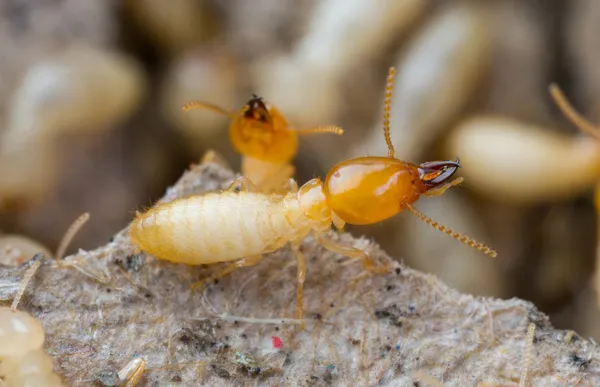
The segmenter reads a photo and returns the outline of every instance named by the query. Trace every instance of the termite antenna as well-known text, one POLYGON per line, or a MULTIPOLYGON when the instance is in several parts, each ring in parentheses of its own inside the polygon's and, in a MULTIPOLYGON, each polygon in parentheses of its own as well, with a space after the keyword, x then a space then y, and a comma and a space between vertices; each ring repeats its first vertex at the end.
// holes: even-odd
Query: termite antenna
POLYGON ((182 106, 182 110, 185 112, 196 109, 202 108, 211 110, 228 116, 232 118, 236 115, 235 114, 221 107, 207 102, 199 101, 192 101, 187 103, 182 106))
POLYGON ((535 323, 529 323, 528 330, 526 338, 526 345, 524 353, 523 360, 522 370, 520 378, 519 387, 526 387, 528 384, 528 376, 529 370, 531 363, 531 354, 533 346, 534 337, 535 331, 535 323))
POLYGON ((426 223, 440 231, 469 246, 476 249, 489 256, 493 258, 497 256, 496 252, 485 245, 476 241, 453 230, 428 217, 417 210, 410 204, 406 204, 406 208, 410 210, 414 214, 426 223))
POLYGON ((394 158, 395 152, 391 139, 390 134, 390 115, 392 98, 392 94, 394 85, 395 75, 396 71, 394 67, 390 67, 388 74, 386 86, 384 108, 383 121, 384 135, 388 148, 388 157, 394 158))
POLYGON ((579 114, 568 100, 557 84, 552 83, 549 88, 550 93, 553 99, 561 111, 569 121, 582 131, 600 140, 600 128, 588 121, 580 114, 579 114))
POLYGON ((341 128, 337 126, 331 125, 326 125, 324 126, 320 126, 312 128, 304 129, 298 129, 293 131, 297 133, 302 134, 326 133, 332 133, 337 135, 341 135, 344 133, 344 129, 341 128))
POLYGON ((11 310, 16 310, 19 303, 29 283, 37 271, 42 262, 46 255, 42 253, 38 253, 28 262, 25 264, 31 265, 25 273, 16 296, 13 300, 11 307, 11 310))
POLYGON ((89 219, 90 215, 89 213, 84 213, 77 218, 66 231, 60 243, 55 255, 55 260, 61 260, 63 257, 65 252, 73 238, 82 227, 89 219))

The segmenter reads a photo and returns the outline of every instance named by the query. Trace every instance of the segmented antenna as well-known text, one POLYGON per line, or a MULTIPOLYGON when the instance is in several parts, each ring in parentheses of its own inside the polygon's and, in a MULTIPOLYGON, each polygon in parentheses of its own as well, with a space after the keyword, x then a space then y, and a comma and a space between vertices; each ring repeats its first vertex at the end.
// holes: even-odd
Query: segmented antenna
POLYGON ((222 114, 232 117, 236 114, 216 105, 207 102, 199 101, 192 101, 187 103, 182 106, 182 110, 186 112, 190 110, 201 108, 209 109, 222 114))
POLYGON ((391 140, 390 133, 390 115, 392 98, 392 94, 394 85, 395 75, 396 71, 394 67, 390 67, 388 74, 386 86, 384 107, 383 124, 385 141, 386 141, 388 148, 388 157, 394 157, 395 151, 391 140))
POLYGON ((557 84, 552 83, 549 88, 550 94, 561 111, 569 121, 582 131, 600 140, 600 128, 590 122, 575 110, 557 84))
POLYGON ((302 134, 325 133, 332 133, 337 135, 341 135, 344 133, 344 129, 341 128, 337 126, 331 125, 326 125, 324 126, 320 126, 312 128, 304 129, 298 129, 293 131, 297 133, 302 134))
POLYGON ((493 258, 497 256, 496 252, 485 245, 480 243, 449 228, 431 219, 417 210, 410 204, 406 204, 406 206, 411 212, 417 216, 426 223, 440 231, 469 246, 476 249, 493 258))
POLYGON ((90 214, 88 213, 84 213, 77 218, 66 231, 60 243, 55 255, 55 260, 61 260, 63 257, 65 252, 73 238, 85 223, 89 220, 90 214))
POLYGON ((522 370, 519 383, 519 387, 526 387, 528 384, 528 375, 531 364, 531 354, 532 350, 535 331, 535 323, 529 323, 528 330, 526 338, 526 345, 524 353, 523 360, 522 370))

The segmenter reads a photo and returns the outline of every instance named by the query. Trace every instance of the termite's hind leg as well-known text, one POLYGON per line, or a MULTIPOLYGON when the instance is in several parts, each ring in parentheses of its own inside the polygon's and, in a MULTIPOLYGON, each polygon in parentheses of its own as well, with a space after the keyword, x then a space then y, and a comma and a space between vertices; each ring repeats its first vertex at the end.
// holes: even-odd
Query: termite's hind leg
POLYGON ((292 243, 292 249, 295 255, 297 263, 297 319, 300 320, 300 329, 304 331, 303 312, 303 286, 305 281, 306 275, 306 267, 305 258, 303 254, 299 249, 299 243, 292 243))
POLYGON ((253 266, 259 263, 262 259, 262 255, 256 255, 254 256, 250 256, 239 260, 233 263, 228 265, 214 274, 205 279, 192 284, 192 289, 196 289, 201 288, 207 283, 221 278, 238 268, 244 267, 253 266))
POLYGON ((212 163, 216 164, 225 169, 226 169, 230 170, 231 168, 229 164, 222 155, 212 149, 205 152, 200 161, 200 165, 204 165, 207 164, 212 163))
POLYGON ((366 270, 375 274, 381 274, 385 273, 389 270, 388 266, 376 264, 366 253, 353 247, 343 245, 335 242, 320 235, 315 235, 315 238, 319 244, 328 250, 354 259, 352 261, 359 259, 362 261, 363 265, 366 270))
POLYGON ((239 186, 240 191, 247 192, 257 192, 258 190, 257 188, 252 181, 248 178, 244 176, 240 176, 233 180, 228 186, 226 190, 228 192, 234 192, 238 187, 239 186))

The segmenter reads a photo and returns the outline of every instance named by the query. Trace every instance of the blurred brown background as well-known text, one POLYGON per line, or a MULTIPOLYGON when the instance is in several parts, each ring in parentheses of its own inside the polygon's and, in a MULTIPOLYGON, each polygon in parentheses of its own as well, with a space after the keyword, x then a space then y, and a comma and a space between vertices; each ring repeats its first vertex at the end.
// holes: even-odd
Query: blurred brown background
POLYGON ((498 250, 495 261, 430 228, 408 212, 373 227, 349 227, 352 233, 369 235, 390 253, 416 268, 436 274, 461 291, 506 298, 515 296, 530 300, 551 315, 555 324, 600 339, 594 280, 597 233, 593 194, 600 177, 600 143, 581 133, 562 116, 548 95, 548 84, 557 82, 577 109, 594 122, 599 122, 600 92, 600 2, 593 0, 484 0, 474 1, 382 0, 377 2, 360 0, 256 0, 135 0, 113 1, 81 0, 3 0, 0 4, 0 198, 0 232, 27 235, 54 249, 71 221, 87 210, 92 216, 74 244, 87 250, 101 245, 131 220, 134 212, 150 206, 207 149, 216 149, 238 169, 240 160, 227 141, 227 118, 208 111, 181 112, 181 105, 193 99, 205 100, 236 111, 255 93, 276 105, 297 127, 331 123, 346 128, 345 136, 313 135, 303 137, 296 163, 300 184, 315 176, 324 177, 331 165, 350 157, 387 154, 381 128, 385 78, 390 65, 398 67, 392 112, 392 136, 399 158, 416 163, 460 157, 465 184, 433 199, 422 198, 415 206, 432 218, 498 250))

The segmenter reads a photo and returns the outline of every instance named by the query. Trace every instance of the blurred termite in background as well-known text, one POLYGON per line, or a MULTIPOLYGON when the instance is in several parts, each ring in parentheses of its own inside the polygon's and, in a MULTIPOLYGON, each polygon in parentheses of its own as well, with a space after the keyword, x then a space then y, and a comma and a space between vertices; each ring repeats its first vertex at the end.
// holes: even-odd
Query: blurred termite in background
POLYGON ((450 179, 460 166, 458 161, 436 161, 416 165, 397 159, 390 137, 389 117, 395 71, 392 66, 389 71, 385 96, 383 129, 388 149, 388 157, 361 157, 340 162, 330 170, 324 182, 316 177, 299 188, 291 178, 291 191, 285 195, 272 195, 258 192, 245 175, 233 181, 227 191, 189 197, 158 205, 143 214, 138 214, 130 225, 129 234, 137 248, 164 260, 193 265, 233 262, 200 284, 219 278, 238 268, 258 264, 265 254, 278 250, 289 242, 297 260, 297 316, 302 321, 303 311, 303 285, 306 275, 306 262, 299 245, 309 233, 326 249, 344 256, 361 260, 365 269, 374 273, 385 273, 388 266, 377 264, 363 251, 350 246, 345 246, 325 237, 333 225, 342 230, 346 223, 356 225, 373 224, 392 217, 407 209, 426 223, 459 241, 492 257, 497 256, 495 251, 428 218, 411 205, 422 196, 437 196, 462 182, 462 178, 450 179), (243 190, 237 193, 233 190, 241 181, 243 190))
POLYGON ((307 26, 303 28, 305 35, 299 38, 292 52, 287 51, 277 56, 267 55, 253 65, 252 75, 257 81, 259 95, 269 95, 284 111, 289 112, 289 117, 303 126, 312 126, 324 121, 330 121, 339 113, 344 104, 345 97, 340 86, 348 79, 358 82, 362 71, 372 65, 383 52, 407 34, 410 29, 427 10, 430 2, 417 0, 406 0, 375 2, 365 2, 361 0, 325 0, 316 2, 307 26))
MULTIPOLYGON (((598 141, 600 141, 600 128, 587 120, 580 114, 574 108, 567 99, 562 91, 557 84, 551 84, 549 88, 552 97, 567 119, 583 132, 591 136, 598 141)), ((599 226, 598 229, 596 259, 596 264, 594 285, 596 293, 596 300, 599 309, 600 307, 600 177, 597 177, 597 183, 595 187, 594 203, 598 217, 599 226)))
POLYGON ((66 134, 89 135, 109 130, 131 113, 139 105, 144 89, 144 78, 139 65, 120 53, 96 48, 72 46, 28 68, 18 88, 12 96, 5 130, 0 134, 0 208, 10 209, 13 204, 26 205, 37 202, 50 190, 58 175, 58 161, 57 140, 66 134))
MULTIPOLYGON (((288 180, 294 176, 295 169, 292 162, 298 151, 298 134, 325 133, 343 134, 343 129, 332 125, 303 129, 296 129, 291 126, 279 110, 273 105, 264 101, 261 97, 254 96, 236 113, 206 102, 193 101, 183 106, 183 111, 199 108, 206 108, 227 115, 232 119, 229 128, 229 139, 236 151, 243 155, 241 171, 242 175, 250 180, 262 193, 284 193, 289 189, 288 180)), ((227 167, 227 163, 216 152, 211 150, 206 153, 202 161, 203 163, 217 161, 227 167)))

